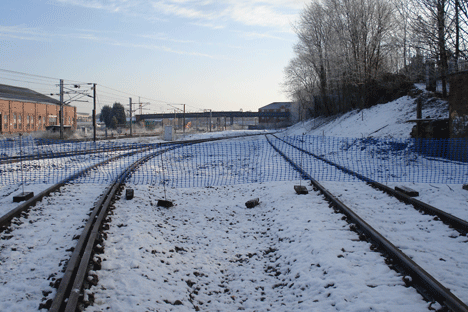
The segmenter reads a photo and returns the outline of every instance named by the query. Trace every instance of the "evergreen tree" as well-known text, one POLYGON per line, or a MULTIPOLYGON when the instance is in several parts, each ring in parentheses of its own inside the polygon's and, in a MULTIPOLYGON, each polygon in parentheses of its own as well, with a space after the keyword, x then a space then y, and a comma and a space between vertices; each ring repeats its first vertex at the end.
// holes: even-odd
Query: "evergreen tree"
POLYGON ((105 123, 106 127, 110 128, 109 127, 111 122, 112 116, 112 109, 110 106, 106 105, 102 107, 100 117, 100 121, 105 123))
POLYGON ((112 107, 106 105, 102 107, 100 117, 100 121, 105 123, 106 127, 109 128, 114 129, 119 125, 124 125, 126 122, 125 109, 123 105, 117 102, 115 103, 114 103, 112 107))
POLYGON ((117 127, 118 123, 116 116, 113 116, 110 123, 110 128, 115 129, 117 127))
POLYGON ((116 117, 116 126, 118 125, 122 125, 126 124, 126 122, 125 109, 123 105, 117 102, 113 104, 112 111, 112 116, 115 117, 116 117))

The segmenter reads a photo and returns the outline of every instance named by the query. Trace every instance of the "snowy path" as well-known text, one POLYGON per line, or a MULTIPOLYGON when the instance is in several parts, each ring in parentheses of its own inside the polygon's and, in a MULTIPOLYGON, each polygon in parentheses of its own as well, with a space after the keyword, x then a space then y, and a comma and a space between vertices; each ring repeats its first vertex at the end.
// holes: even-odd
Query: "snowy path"
MULTIPOLYGON (((350 183, 324 182, 323 185, 327 188, 344 203, 352 209, 367 222, 411 258, 464 302, 468 304, 468 280, 460 277, 468 275, 468 237, 463 236, 440 221, 436 221, 434 216, 425 215, 416 210, 413 206, 402 203, 396 199, 372 188, 364 183, 350 183)), ((465 205, 464 210, 468 209, 465 205)))
POLYGON ((413 288, 406 288, 399 275, 388 268, 380 254, 370 251, 370 244, 359 241, 357 234, 349 230, 349 225, 336 214, 320 196, 313 192, 308 195, 296 195, 291 182, 275 182, 212 188, 170 189, 168 197, 175 200, 176 207, 168 209, 157 207, 156 203, 163 195, 163 190, 150 186, 132 186, 135 190, 135 199, 128 201, 122 198, 116 203, 102 258, 102 270, 96 272, 100 283, 87 292, 95 296, 95 304, 85 311, 232 311, 236 310, 259 311, 427 311, 429 306, 413 288), (261 204, 253 209, 245 209, 245 201, 259 196, 261 204))

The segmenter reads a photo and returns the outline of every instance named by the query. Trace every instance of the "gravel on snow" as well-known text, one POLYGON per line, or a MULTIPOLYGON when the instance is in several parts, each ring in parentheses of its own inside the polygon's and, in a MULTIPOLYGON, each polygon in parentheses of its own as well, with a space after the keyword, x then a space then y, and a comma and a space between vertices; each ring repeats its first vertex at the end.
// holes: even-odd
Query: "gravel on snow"
POLYGON ((99 277, 99 283, 86 291, 86 296, 94 298, 95 302, 85 311, 231 311, 236 310, 265 311, 427 311, 431 306, 412 288, 405 287, 402 277, 386 265, 381 255, 370 250, 370 243, 360 241, 357 234, 349 230, 349 225, 341 219, 343 215, 334 213, 320 195, 312 191, 307 195, 296 195, 293 189, 294 182, 274 182, 232 186, 184 189, 169 189, 168 199, 174 200, 175 206, 168 209, 157 206, 157 201, 163 197, 162 189, 148 185, 129 185, 135 192, 135 199, 127 200, 123 197, 116 202, 110 217, 110 226, 104 246, 104 253, 96 256, 102 258, 102 270, 90 273, 99 277), (260 197, 260 205, 248 210, 244 204, 247 200, 260 197))

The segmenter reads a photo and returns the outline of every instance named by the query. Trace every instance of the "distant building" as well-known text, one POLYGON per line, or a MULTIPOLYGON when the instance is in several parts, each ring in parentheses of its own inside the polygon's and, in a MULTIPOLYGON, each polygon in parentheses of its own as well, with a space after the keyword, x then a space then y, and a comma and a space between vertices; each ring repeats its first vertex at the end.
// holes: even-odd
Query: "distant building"
POLYGON ((92 122, 92 116, 88 113, 82 113, 78 112, 77 115, 77 122, 92 122))
MULTIPOLYGON (((292 107, 292 102, 274 102, 270 104, 263 107, 259 108, 259 112, 290 112, 292 107)), ((282 117, 259 117, 259 124, 272 124, 285 123, 290 121, 286 118, 282 117)))
MULTIPOLYGON (((59 125, 60 102, 52 98, 29 89, 5 85, 0 84, 0 134, 25 133, 37 131, 45 131, 47 126, 59 125)), ((77 117, 76 108, 69 105, 64 105, 63 124, 76 130, 76 121, 77 117)))

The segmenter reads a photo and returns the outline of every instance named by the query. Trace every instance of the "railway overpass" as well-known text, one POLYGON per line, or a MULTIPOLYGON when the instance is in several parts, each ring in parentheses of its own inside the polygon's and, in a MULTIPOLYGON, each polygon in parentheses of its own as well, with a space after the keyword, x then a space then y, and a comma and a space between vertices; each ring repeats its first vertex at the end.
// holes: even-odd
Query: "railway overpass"
POLYGON ((190 119, 195 118, 217 118, 221 117, 226 118, 230 118, 232 123, 234 118, 247 118, 258 117, 273 118, 271 117, 280 118, 284 118, 289 121, 291 113, 289 112, 252 112, 230 111, 213 111, 211 112, 181 113, 170 113, 150 114, 136 115, 135 118, 136 122, 143 120, 167 119, 182 118, 190 119))

